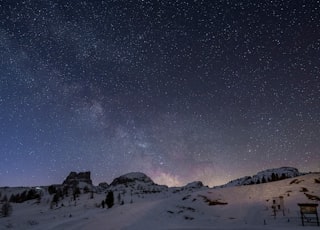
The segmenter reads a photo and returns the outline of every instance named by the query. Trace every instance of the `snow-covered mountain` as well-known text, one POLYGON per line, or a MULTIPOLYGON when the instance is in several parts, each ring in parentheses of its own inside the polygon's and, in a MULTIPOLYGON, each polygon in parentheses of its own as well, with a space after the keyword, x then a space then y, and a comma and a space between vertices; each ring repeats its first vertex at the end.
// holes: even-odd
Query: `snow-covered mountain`
POLYGON ((81 172, 77 173, 75 172, 71 172, 63 182, 63 186, 73 187, 77 187, 76 186, 81 188, 88 187, 92 188, 93 184, 92 183, 91 176, 91 172, 89 171, 85 172, 81 172))
POLYGON ((299 176, 304 175, 304 173, 299 172, 298 169, 291 167, 281 167, 279 168, 269 169, 259 172, 255 175, 251 176, 247 176, 233 180, 224 185, 220 186, 223 187, 227 187, 238 186, 256 184, 271 182, 299 176))
POLYGON ((117 186, 117 185, 133 183, 140 182, 152 185, 156 184, 145 174, 140 172, 133 172, 121 176, 114 179, 110 185, 113 186, 117 186))
MULTIPOLYGON (((83 189, 76 199, 71 195, 60 198, 58 204, 53 206, 49 205, 55 194, 48 194, 48 187, 34 188, 41 191, 41 199, 30 200, 20 203, 11 203, 14 212, 8 217, 0 218, 0 230, 9 229, 18 229, 35 230, 46 229, 50 230, 67 229, 81 230, 92 229, 202 229, 244 230, 248 229, 281 230, 302 229, 298 203, 311 203, 320 204, 320 173, 314 173, 268 183, 263 183, 246 186, 233 186, 221 188, 207 188, 200 182, 194 182, 180 188, 182 192, 173 192, 165 186, 155 184, 149 177, 142 173, 129 173, 113 180, 111 185, 103 184, 106 190, 85 193, 83 189), (101 206, 101 201, 106 200, 106 192, 112 189, 115 194, 114 206, 108 209, 101 206), (164 189, 155 193, 139 193, 143 191, 138 186, 152 191, 153 186, 159 186, 164 189), (279 205, 276 210, 271 207, 281 199, 279 205), (117 202, 117 198, 120 193, 122 202, 117 202), (123 193, 121 189, 132 192, 123 193)), ((0 205, 4 196, 10 197, 12 193, 20 193, 27 188, 10 188, 0 188, 0 205)), ((296 172, 291 170, 266 170, 257 174, 265 177, 271 173, 280 175, 284 172, 296 172)), ((316 224, 307 222, 307 226, 302 228, 305 230, 314 229, 316 224)))
POLYGON ((202 182, 200 181, 195 181, 190 183, 189 183, 186 185, 182 187, 182 189, 187 190, 191 189, 195 189, 208 188, 208 186, 204 186, 202 182))
POLYGON ((173 193, 179 193, 181 192, 188 193, 201 190, 208 189, 208 186, 202 185, 204 184, 200 181, 193 181, 195 182, 191 182, 184 186, 180 187, 173 187, 169 188, 169 192, 170 191, 173 193))
POLYGON ((121 176, 114 179, 110 185, 111 186, 108 186, 107 190, 118 191, 129 192, 139 194, 157 193, 164 192, 168 191, 168 187, 164 185, 159 185, 153 182, 150 177, 149 177, 143 173, 139 172, 133 172, 121 176))

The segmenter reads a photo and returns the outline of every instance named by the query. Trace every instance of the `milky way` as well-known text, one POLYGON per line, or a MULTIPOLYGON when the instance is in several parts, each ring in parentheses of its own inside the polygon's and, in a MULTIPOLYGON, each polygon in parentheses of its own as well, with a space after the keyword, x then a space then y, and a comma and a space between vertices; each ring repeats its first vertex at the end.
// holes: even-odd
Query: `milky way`
POLYGON ((0 186, 37 185, 60 183, 70 171, 91 171, 94 183, 109 182, 116 176, 133 171, 142 171, 159 183, 171 185, 181 185, 194 180, 202 180, 205 184, 218 185, 240 176, 251 175, 260 170, 284 166, 292 166, 304 171, 320 171, 320 3, 314 0, 284 1, 222 1, 196 0, 192 1, 128 0, 93 1, 39 0, 2 0, 0 7, 0 186))

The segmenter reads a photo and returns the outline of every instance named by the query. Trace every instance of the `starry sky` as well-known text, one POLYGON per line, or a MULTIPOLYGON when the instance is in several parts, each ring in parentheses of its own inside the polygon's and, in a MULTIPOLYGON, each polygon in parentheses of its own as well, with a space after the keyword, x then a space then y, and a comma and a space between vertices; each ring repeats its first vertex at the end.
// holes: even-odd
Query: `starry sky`
POLYGON ((113 178, 132 171, 142 171, 158 183, 170 185, 182 185, 198 179, 209 185, 218 185, 239 177, 253 174, 264 169, 285 166, 297 167, 301 171, 320 171, 320 0, 283 1, 255 0, 167 0, 0 0, 0 186, 43 185, 62 182, 70 171, 91 171, 94 184, 105 181, 110 183, 113 178))

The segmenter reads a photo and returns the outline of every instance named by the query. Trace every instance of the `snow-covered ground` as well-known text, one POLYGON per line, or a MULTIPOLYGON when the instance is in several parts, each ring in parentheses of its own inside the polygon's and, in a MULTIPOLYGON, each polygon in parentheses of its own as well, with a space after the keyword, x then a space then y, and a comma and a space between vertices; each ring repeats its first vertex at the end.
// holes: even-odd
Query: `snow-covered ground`
MULTIPOLYGON (((310 194, 316 199, 320 197, 320 184, 315 181, 320 179, 320 174, 309 174, 275 182, 254 185, 219 188, 195 188, 181 191, 168 189, 158 192, 145 194, 133 191, 124 194, 120 191, 125 204, 121 205, 117 202, 117 191, 115 191, 115 204, 111 209, 95 207, 106 197, 106 192, 95 193, 94 198, 90 200, 90 193, 80 195, 76 202, 72 200, 71 196, 64 198, 57 207, 50 208, 51 196, 46 192, 39 204, 34 200, 18 204, 12 203, 13 211, 11 216, 0 219, 0 229, 96 229, 215 229, 228 230, 261 229, 265 230, 282 229, 300 229, 307 230, 320 228, 315 224, 309 224, 303 227, 301 223, 298 203, 320 203, 320 200, 309 200, 305 194, 310 194), (282 195, 284 202, 283 210, 278 210, 275 217, 272 207, 273 199, 277 200, 282 195)), ((14 191, 22 191, 22 188, 1 188, 0 193, 9 195, 14 191)))

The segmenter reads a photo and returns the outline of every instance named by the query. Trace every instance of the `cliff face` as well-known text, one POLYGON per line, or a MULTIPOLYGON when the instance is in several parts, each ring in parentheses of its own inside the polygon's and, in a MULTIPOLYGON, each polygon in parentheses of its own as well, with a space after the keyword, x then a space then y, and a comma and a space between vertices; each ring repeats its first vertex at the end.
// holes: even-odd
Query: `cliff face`
POLYGON ((91 174, 91 172, 89 171, 85 172, 80 172, 78 173, 74 172, 70 172, 70 173, 65 180, 64 179, 63 185, 75 186, 79 185, 80 182, 85 183, 91 185, 92 185, 91 174))

